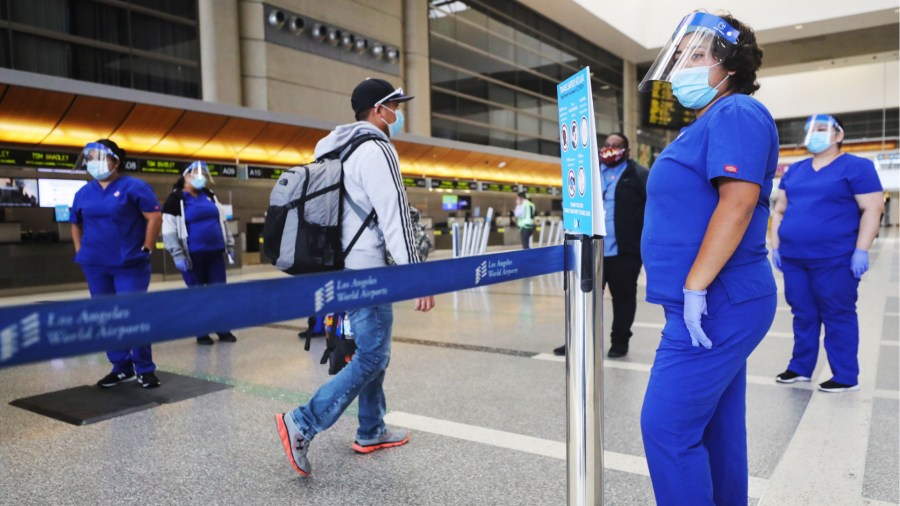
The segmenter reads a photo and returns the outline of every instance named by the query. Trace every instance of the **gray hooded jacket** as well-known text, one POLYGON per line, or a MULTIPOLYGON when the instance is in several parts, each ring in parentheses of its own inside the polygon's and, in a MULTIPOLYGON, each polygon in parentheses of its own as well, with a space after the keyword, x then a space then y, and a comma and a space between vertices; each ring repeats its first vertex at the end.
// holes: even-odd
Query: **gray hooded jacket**
POLYGON ((315 159, 333 151, 359 135, 374 133, 382 139, 365 142, 359 146, 343 164, 346 196, 354 202, 356 209, 344 199, 342 241, 345 249, 361 226, 366 215, 374 209, 377 217, 375 224, 364 231, 345 260, 345 269, 362 269, 386 266, 385 249, 389 252, 398 265, 421 262, 415 245, 408 200, 402 181, 397 152, 387 136, 371 123, 361 121, 339 126, 317 143, 314 153, 315 159))

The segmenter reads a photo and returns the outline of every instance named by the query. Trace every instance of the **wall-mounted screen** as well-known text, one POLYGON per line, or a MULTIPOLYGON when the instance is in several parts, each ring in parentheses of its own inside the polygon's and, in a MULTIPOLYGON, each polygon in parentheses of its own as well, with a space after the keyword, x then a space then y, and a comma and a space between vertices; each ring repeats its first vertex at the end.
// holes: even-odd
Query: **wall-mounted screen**
POLYGON ((64 206, 71 207, 73 203, 75 193, 88 182, 81 180, 47 179, 38 179, 40 202, 40 207, 51 207, 64 206))
POLYGON ((456 195, 442 195, 442 210, 449 211, 455 211, 459 209, 459 197, 456 195))
POLYGON ((554 211, 562 211, 563 203, 562 199, 553 199, 551 202, 551 210, 554 211))
POLYGON ((0 178, 0 206, 17 207, 38 207, 39 196, 38 179, 7 178, 0 178))
POLYGON ((472 207, 472 200, 471 196, 466 195, 458 196, 458 205, 457 209, 461 211, 470 211, 472 207))

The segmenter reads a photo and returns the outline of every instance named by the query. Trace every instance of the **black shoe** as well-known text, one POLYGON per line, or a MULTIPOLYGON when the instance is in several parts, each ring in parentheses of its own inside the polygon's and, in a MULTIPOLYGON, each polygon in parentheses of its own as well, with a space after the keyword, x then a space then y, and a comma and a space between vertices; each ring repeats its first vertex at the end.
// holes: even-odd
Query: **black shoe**
POLYGON ((834 393, 859 390, 859 385, 849 385, 836 382, 832 379, 822 383, 818 385, 818 390, 825 392, 834 393))
POLYGON ((608 358, 620 358, 626 356, 628 352, 628 348, 623 348, 611 347, 608 352, 608 358))
POLYGON ((565 356, 566 354, 566 345, 563 345, 553 350, 553 354, 557 356, 565 356))
POLYGON ((787 370, 782 373, 776 376, 776 382, 781 383, 788 384, 798 382, 809 382, 811 378, 803 376, 790 370, 787 370))
POLYGON ((226 333, 222 333, 218 334, 219 341, 222 342, 236 342, 237 340, 236 336, 233 333, 229 332, 224 332, 226 333))
POLYGON ((155 388, 160 386, 160 381, 153 372, 149 372, 138 376, 138 378, 143 388, 155 388))
POLYGON ((204 335, 206 336, 201 336, 196 338, 198 346, 199 345, 213 345, 214 343, 213 339, 208 335, 204 335))
POLYGON ((97 382, 97 386, 101 388, 111 388, 119 384, 136 380, 137 378, 133 372, 129 373, 118 373, 112 372, 107 375, 97 382))

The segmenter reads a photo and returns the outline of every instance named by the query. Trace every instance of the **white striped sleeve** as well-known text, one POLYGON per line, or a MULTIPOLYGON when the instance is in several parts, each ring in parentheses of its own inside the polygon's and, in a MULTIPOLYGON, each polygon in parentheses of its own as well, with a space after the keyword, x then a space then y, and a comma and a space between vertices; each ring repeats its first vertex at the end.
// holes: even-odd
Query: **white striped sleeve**
POLYGON ((407 195, 403 186, 396 152, 390 144, 384 141, 375 141, 366 144, 375 148, 370 150, 372 161, 366 160, 367 169, 364 174, 365 190, 376 211, 378 226, 384 237, 386 247, 397 264, 417 263, 421 261, 415 244, 407 195))

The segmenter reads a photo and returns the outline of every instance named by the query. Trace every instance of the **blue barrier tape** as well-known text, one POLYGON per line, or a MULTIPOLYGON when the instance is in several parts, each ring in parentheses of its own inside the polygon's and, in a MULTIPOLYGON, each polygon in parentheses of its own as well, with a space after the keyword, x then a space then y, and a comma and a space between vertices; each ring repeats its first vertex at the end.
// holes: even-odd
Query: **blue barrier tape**
POLYGON ((365 270, 349 270, 280 279, 86 299, 0 308, 0 367, 8 366, 112 349, 124 349, 138 345, 206 334, 211 331, 255 326, 335 311, 342 311, 564 271, 564 246, 544 248, 365 270))

